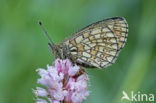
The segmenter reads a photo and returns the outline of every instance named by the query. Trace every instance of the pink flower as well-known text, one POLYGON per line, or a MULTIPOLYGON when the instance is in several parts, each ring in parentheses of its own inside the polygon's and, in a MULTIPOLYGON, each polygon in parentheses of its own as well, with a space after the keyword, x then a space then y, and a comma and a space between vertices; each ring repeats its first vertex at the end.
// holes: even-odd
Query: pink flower
POLYGON ((37 89, 32 91, 34 92, 36 96, 43 96, 41 97, 46 96, 48 95, 48 93, 45 89, 38 87, 35 88, 37 89))
POLYGON ((81 103, 88 95, 89 97, 89 93, 87 85, 88 77, 86 73, 81 71, 83 70, 78 66, 76 65, 73 66, 71 62, 68 59, 64 60, 56 59, 54 63, 54 66, 51 66, 47 65, 47 70, 43 69, 37 69, 38 74, 42 77, 38 79, 37 83, 38 83, 46 87, 48 89, 39 88, 41 87, 36 87, 36 90, 33 90, 34 94, 37 96, 37 100, 36 103, 47 103, 47 101, 39 97, 46 97, 49 102, 52 103, 62 103, 60 102, 69 103, 81 103))

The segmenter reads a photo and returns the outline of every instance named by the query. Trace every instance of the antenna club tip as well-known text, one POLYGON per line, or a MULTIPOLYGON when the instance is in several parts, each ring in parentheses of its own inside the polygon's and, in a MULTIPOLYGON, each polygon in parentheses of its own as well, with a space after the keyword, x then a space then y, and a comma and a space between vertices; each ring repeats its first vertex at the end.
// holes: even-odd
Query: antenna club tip
POLYGON ((40 24, 38 25, 42 25, 42 22, 41 21, 37 22, 40 24))

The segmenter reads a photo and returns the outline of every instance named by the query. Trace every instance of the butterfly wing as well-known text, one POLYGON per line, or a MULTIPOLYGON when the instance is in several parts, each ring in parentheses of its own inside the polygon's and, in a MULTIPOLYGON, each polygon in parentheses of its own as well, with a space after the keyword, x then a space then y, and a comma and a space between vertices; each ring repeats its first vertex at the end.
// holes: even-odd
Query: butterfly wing
POLYGON ((78 32, 77 32, 72 36, 68 38, 59 45, 66 45, 69 49, 70 53, 75 59, 77 64, 79 64, 86 67, 90 67, 105 68, 110 65, 114 63, 120 51, 123 47, 127 39, 128 33, 128 25, 125 19, 120 17, 113 17, 115 18, 110 18, 105 20, 94 23, 82 29, 78 32))

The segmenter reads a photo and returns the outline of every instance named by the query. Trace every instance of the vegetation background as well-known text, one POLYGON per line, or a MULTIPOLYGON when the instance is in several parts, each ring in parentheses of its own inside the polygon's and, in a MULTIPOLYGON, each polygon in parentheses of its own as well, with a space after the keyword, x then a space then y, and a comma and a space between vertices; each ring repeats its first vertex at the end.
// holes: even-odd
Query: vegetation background
MULTIPOLYGON (((39 77, 35 70, 40 67, 45 69, 47 64, 52 64, 53 56, 48 50, 47 44, 48 42, 38 24, 38 21, 41 20, 46 29, 55 43, 59 43, 67 37, 87 25, 106 18, 118 16, 125 17, 128 22, 129 26, 129 34, 127 42, 125 46, 117 59, 116 63, 106 69, 102 70, 98 70, 86 69, 90 77, 89 88, 91 92, 90 96, 82 103, 121 103, 122 91, 126 91, 129 96, 131 91, 145 93, 149 94, 151 93, 156 95, 156 26, 156 0, 87 0, 0 0, 0 103, 35 103, 34 96, 31 89, 36 87, 36 81, 39 77)), ((124 102, 129 102, 125 100, 124 102)))

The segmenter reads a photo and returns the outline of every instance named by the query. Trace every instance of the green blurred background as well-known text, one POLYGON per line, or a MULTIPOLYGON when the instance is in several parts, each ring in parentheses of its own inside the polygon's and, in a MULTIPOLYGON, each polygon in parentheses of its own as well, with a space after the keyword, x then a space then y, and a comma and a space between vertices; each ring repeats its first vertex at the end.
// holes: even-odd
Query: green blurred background
MULTIPOLYGON (((36 82, 39 77, 35 70, 40 67, 45 69, 47 64, 51 64, 53 60, 53 56, 48 50, 47 44, 48 42, 43 34, 41 29, 38 24, 38 20, 41 20, 46 29, 55 43, 59 43, 67 37, 87 25, 100 20, 116 16, 125 17, 128 22, 129 26, 129 34, 127 42, 116 62, 116 63, 104 70, 96 70, 86 69, 86 70, 90 77, 89 85, 89 89, 91 92, 90 96, 83 103, 122 103, 121 99, 123 90, 127 92, 129 96, 131 91, 145 93, 149 94, 151 93, 156 95, 156 26, 156 0, 0 0, 0 103, 34 103, 35 96, 32 92, 32 88, 36 87, 36 82)), ((125 100, 124 103, 129 102, 125 100)))

